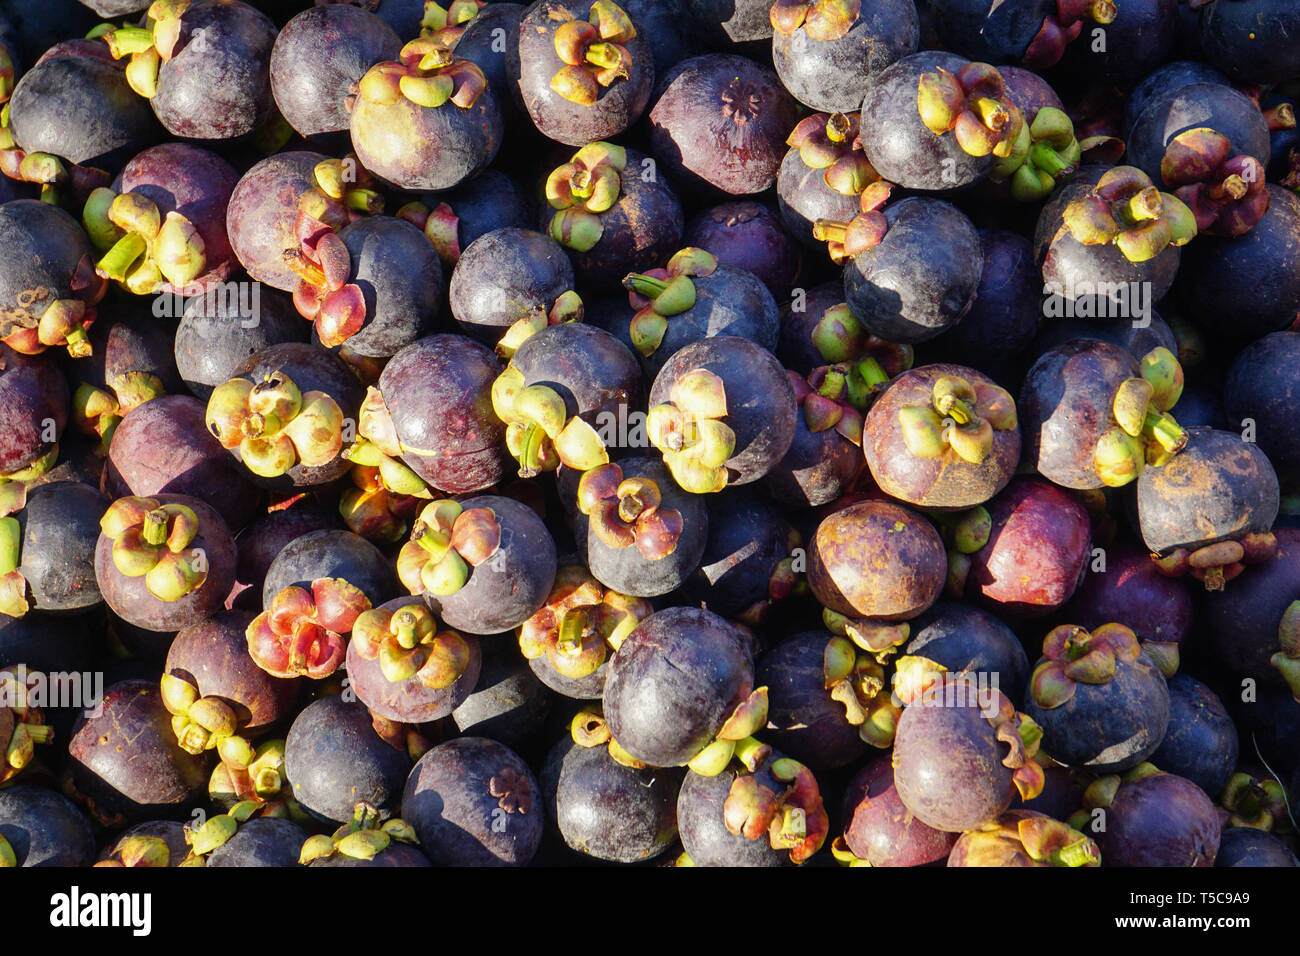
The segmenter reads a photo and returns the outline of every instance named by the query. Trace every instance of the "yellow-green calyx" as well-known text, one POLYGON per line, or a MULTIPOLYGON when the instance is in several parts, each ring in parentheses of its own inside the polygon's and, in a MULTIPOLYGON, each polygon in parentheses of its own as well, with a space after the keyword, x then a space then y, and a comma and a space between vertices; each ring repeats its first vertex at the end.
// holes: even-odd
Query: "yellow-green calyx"
POLYGON ((1300 703, 1300 599, 1291 603, 1283 613, 1278 626, 1278 635, 1280 650, 1270 658, 1271 665, 1282 675, 1296 700, 1300 703))
POLYGON ((608 463, 585 472, 580 479, 577 491, 577 504, 580 511, 590 519, 590 525, 599 540, 609 547, 619 549, 635 545, 642 556, 649 561, 658 560, 674 552, 683 528, 683 518, 679 511, 662 507, 662 495, 657 483, 649 478, 640 477, 624 478, 622 468, 617 463, 608 463))
POLYGON ((121 841, 114 850, 112 856, 93 865, 97 867, 116 868, 120 867, 133 868, 167 868, 170 863, 170 850, 165 840, 160 837, 141 834, 136 834, 121 841))
POLYGON ((293 815, 304 814, 293 800, 284 771, 285 740, 273 739, 259 743, 247 765, 241 768, 221 761, 214 769, 209 781, 208 793, 213 802, 227 810, 241 802, 248 801, 282 805, 293 815))
POLYGON ((663 453, 664 461, 678 485, 688 492, 700 494, 721 491, 728 483, 726 464, 734 452, 736 440, 735 432, 722 420, 728 415, 724 383, 720 377, 706 369, 695 369, 680 377, 669 390, 669 402, 651 408, 647 418, 647 434, 652 444, 663 453))
POLYGON ((486 4, 487 0, 453 0, 445 6, 432 0, 425 0, 424 11, 420 27, 420 36, 431 39, 453 50, 470 22, 486 4))
POLYGON ((13 667, 0 670, 0 733, 0 785, 9 781, 30 764, 34 757, 36 744, 50 744, 54 738, 54 729, 45 723, 42 711, 33 704, 28 692, 45 677, 24 667, 13 667))
POLYGON ((189 506, 176 503, 161 504, 156 499, 132 496, 119 499, 112 504, 100 521, 101 532, 112 541, 112 560, 118 572, 129 577, 144 577, 147 590, 159 600, 170 602, 178 600, 201 587, 207 576, 208 564, 203 550, 192 545, 200 530, 197 516, 189 506))
POLYGON ((713 274, 718 266, 717 258, 705 250, 688 247, 674 254, 665 268, 652 270, 643 274, 630 274, 623 279, 623 287, 629 291, 629 303, 637 311, 630 323, 630 335, 633 346, 644 356, 649 356, 660 346, 668 328, 668 319, 686 312, 695 306, 697 293, 693 278, 703 278, 713 274))
POLYGON ((878 180, 866 186, 859 195, 859 214, 847 222, 824 219, 817 219, 813 225, 813 236, 816 241, 827 243, 828 254, 837 265, 855 257, 876 246, 884 239, 888 226, 887 220, 881 210, 891 196, 893 185, 883 180, 878 180))
POLYGON ((1229 814, 1228 825, 1284 834, 1293 833, 1285 788, 1277 780, 1262 774, 1257 776, 1244 771, 1235 773, 1230 777, 1220 797, 1220 804, 1229 814))
POLYGON ((995 161, 990 177, 997 182, 1009 180, 1012 198, 1024 202, 1035 202, 1046 198, 1061 178, 1077 169, 1082 159, 1081 148, 1075 136, 1072 122, 1067 114, 1053 107, 1045 107, 1037 111, 1031 123, 1022 125, 1010 155, 995 161))
POLYGON ((933 383, 930 404, 902 406, 897 413, 898 425, 909 452, 919 458, 935 458, 949 451, 959 459, 978 466, 992 451, 995 432, 1014 430, 1018 423, 1014 401, 1006 390, 995 385, 981 384, 973 385, 963 378, 946 374, 933 383))
POLYGON ((496 554, 500 546, 501 528, 494 513, 488 508, 463 509, 459 503, 446 499, 430 503, 423 508, 413 527, 411 538, 400 551, 397 562, 398 577, 412 595, 427 593, 440 596, 454 594, 468 582, 472 570, 496 554))
POLYGON ((649 765, 635 759, 622 748, 612 736, 599 704, 590 704, 579 711, 570 723, 570 738, 579 746, 590 748, 605 746, 611 759, 620 765, 636 769, 644 769, 649 765))
POLYGON ((970 557, 986 545, 992 529, 991 516, 985 507, 978 506, 961 512, 948 514, 936 513, 931 516, 939 529, 947 550, 948 568, 945 590, 949 595, 959 598, 965 593, 965 588, 971 565, 970 557))
POLYGON ((910 627, 906 622, 896 623, 885 623, 868 619, 855 619, 823 607, 822 618, 824 624, 833 635, 847 638, 858 647, 867 652, 879 663, 885 664, 910 637, 910 627))
POLYGON ((868 406, 871 393, 894 376, 912 367, 915 355, 911 346, 892 343, 868 333, 846 303, 840 303, 825 310, 812 331, 810 340, 826 364, 846 366, 846 372, 853 372, 849 380, 850 400, 860 411, 868 406))
POLYGON ((1070 816, 1066 822, 1075 829, 1085 829, 1090 823, 1089 811, 1097 809, 1110 807, 1123 784, 1137 781, 1161 773, 1159 769, 1149 762, 1144 762, 1122 774, 1112 774, 1100 777, 1091 782, 1084 791, 1082 799, 1083 808, 1070 816))
POLYGON ((83 210, 83 218, 92 241, 104 254, 95 267, 99 276, 119 283, 132 294, 147 295, 169 286, 176 291, 185 289, 204 272, 207 265, 204 240, 192 222, 174 210, 163 215, 156 204, 139 192, 115 193, 105 186, 91 192, 83 210))
POLYGON ((1089 631, 1074 625, 1064 625, 1054 628, 1045 638, 1043 649, 1044 660, 1036 667, 1031 678, 1030 691, 1036 703, 1046 709, 1053 709, 1066 703, 1074 697, 1077 683, 1106 684, 1113 678, 1119 663, 1130 663, 1140 656, 1142 649, 1133 631, 1124 625, 1110 623, 1089 631))
POLYGON ((201 824, 186 827, 183 838, 190 847, 190 855, 179 865, 186 866, 204 866, 207 856, 228 842, 236 833, 240 825, 255 817, 274 815, 268 812, 268 806, 256 801, 251 800, 238 802, 224 814, 209 817, 201 824))
POLYGON ((1177 401, 1183 389, 1183 373, 1177 360, 1169 350, 1161 346, 1146 354, 1140 362, 1140 375, 1126 380, 1117 388, 1112 404, 1112 411, 1116 424, 1101 435, 1094 450, 1094 465, 1101 481, 1108 486, 1117 487, 1129 483, 1139 475, 1145 465, 1161 465, 1186 446, 1187 434, 1167 412, 1177 401))
POLYGON ((1017 810, 962 836, 962 858, 967 866, 1008 866, 1013 859, 1023 865, 1046 867, 1095 867, 1101 864, 1100 850, 1093 840, 1066 824, 1041 814, 1017 810))
POLYGON ((363 802, 356 804, 351 821, 340 827, 331 835, 317 834, 305 841, 300 853, 299 864, 306 865, 317 859, 327 859, 337 855, 362 860, 371 860, 395 841, 414 846, 418 846, 418 838, 413 827, 401 819, 393 818, 381 822, 379 811, 369 804, 363 802))
MULTIPOLYGON (((379 390, 370 386, 359 410, 356 441, 341 452, 343 457, 359 466, 376 469, 384 488, 393 494, 427 499, 432 497, 427 485, 401 458, 403 449, 399 441, 390 415, 379 390)), ((369 485, 358 483, 358 487, 365 489, 369 485)))
POLYGON ((1159 191, 1144 172, 1132 166, 1118 166, 1107 171, 1089 193, 1069 203, 1063 213, 1063 228, 1078 242, 1085 245, 1114 244, 1129 262, 1138 263, 1152 259, 1168 248, 1182 246, 1197 235, 1196 220, 1191 210, 1177 196, 1159 191))
POLYGON ((488 85, 482 70, 470 61, 456 58, 452 50, 434 38, 420 37, 407 43, 400 52, 398 60, 381 62, 371 67, 358 83, 358 95, 367 102, 379 105, 391 105, 404 100, 422 108, 437 109, 449 103, 456 108, 468 109, 473 107, 488 85))
POLYGON ((558 5, 552 8, 551 18, 564 20, 555 31, 553 43, 555 53, 564 65, 550 80, 550 89, 571 102, 587 107, 595 104, 602 88, 608 88, 621 79, 629 79, 633 64, 631 55, 625 45, 638 35, 631 20, 622 8, 609 0, 598 0, 591 6, 588 20, 580 20, 558 5))
POLYGON ((98 438, 106 452, 115 429, 127 412, 147 401, 165 394, 165 389, 159 377, 147 372, 135 371, 117 375, 104 389, 84 383, 79 385, 73 397, 73 420, 84 434, 98 438))
POLYGON ((767 687, 761 687, 754 690, 737 706, 717 733, 714 740, 700 751, 687 765, 693 771, 704 776, 715 776, 725 770, 733 758, 739 759, 748 766, 752 763, 760 762, 771 750, 757 741, 752 736, 766 725, 769 704, 767 687))
POLYGON ((583 147, 566 164, 555 169, 548 178, 545 188, 546 198, 555 212, 547 229, 554 240, 567 247, 580 252, 588 252, 603 236, 603 225, 600 215, 613 207, 620 199, 622 192, 622 176, 627 160, 626 149, 610 143, 596 142, 583 147))
POLYGON ((810 39, 821 42, 828 42, 840 39, 847 34, 857 21, 861 10, 861 0, 778 0, 772 6, 769 16, 774 30, 783 36, 790 36, 801 27, 810 39))
POLYGON ((881 749, 891 747, 901 709, 893 697, 883 667, 871 656, 861 652, 848 638, 836 636, 828 642, 824 652, 823 665, 825 686, 831 697, 844 706, 848 722, 859 729, 859 735, 864 742, 881 749))
MULTIPOLYGON (((1035 759, 1038 752, 1042 736, 1041 727, 1025 714, 1017 712, 1014 706, 1004 694, 994 690, 997 714, 986 718, 994 729, 998 740, 1008 744, 1009 751, 1002 761, 1003 765, 1012 770, 1013 782, 1022 800, 1029 801, 1040 795, 1046 782, 1043 769, 1035 759)), ((964 672, 956 675, 943 675, 938 682, 941 686, 952 681, 965 681, 969 684, 973 680, 969 674, 964 672)))
POLYGON ((206 427, 225 448, 238 449, 241 460, 250 471, 259 476, 269 478, 282 476, 298 465, 313 467, 328 464, 338 456, 342 448, 343 413, 336 401, 323 391, 312 390, 304 394, 284 372, 276 370, 255 383, 244 378, 235 378, 217 387, 210 396, 206 412, 206 427))
POLYGON ((556 672, 570 679, 579 680, 596 672, 612 653, 617 651, 626 637, 653 609, 648 600, 633 597, 605 588, 581 566, 566 566, 561 568, 545 605, 518 628, 519 645, 524 657, 530 660, 544 657, 556 672))
POLYGON ((509 360, 526 340, 538 332, 550 326, 568 322, 580 322, 584 315, 584 306, 581 298, 577 292, 570 290, 561 294, 548 311, 537 310, 513 323, 495 347, 496 353, 504 359, 509 360))
POLYGON ((952 131, 962 152, 975 157, 992 156, 999 159, 1010 156, 1021 136, 1026 119, 1010 97, 1001 74, 990 63, 968 63, 955 73, 939 68, 934 72, 922 74, 918 81, 917 106, 922 122, 936 137, 952 131))
POLYGON ((22 510, 26 504, 25 483, 16 481, 0 481, 0 612, 15 618, 24 616, 30 607, 27 595, 27 582, 21 571, 23 536, 21 523, 13 515, 22 510))
POLYGON ((798 149, 802 162, 809 168, 823 170, 823 181, 827 188, 846 196, 859 196, 867 186, 881 178, 865 157, 860 138, 859 113, 837 113, 831 114, 815 114, 800 121, 786 140, 787 145, 798 149))
POLYGON ((90 257, 84 255, 71 279, 74 298, 55 300, 46 305, 38 318, 32 313, 20 311, 0 319, 0 328, 9 330, 0 337, 0 341, 21 354, 36 355, 53 346, 65 346, 73 359, 91 356, 92 348, 87 332, 97 316, 94 305, 103 295, 108 283, 95 273, 90 257))
POLYGON ((387 487, 380 467, 356 464, 350 470, 349 475, 352 485, 341 492, 338 507, 339 513, 350 530, 368 540, 385 543, 396 543, 406 534, 421 498, 427 499, 433 497, 427 491, 418 497, 394 493, 387 487))
POLYGON ((772 849, 789 851, 791 862, 802 864, 821 848, 830 827, 815 776, 804 764, 783 756, 772 759, 770 751, 757 760, 749 773, 739 773, 733 781, 723 806, 724 823, 729 833, 754 841, 766 836, 772 849), (765 768, 783 789, 778 793, 761 781, 756 772, 765 768))
POLYGON ((590 424, 578 416, 568 416, 564 399, 553 389, 544 385, 526 385, 523 373, 512 364, 493 383, 491 394, 494 412, 506 425, 506 446, 518 463, 520 477, 532 477, 543 471, 553 470, 561 464, 580 472, 608 463, 609 457, 602 438, 590 424))
POLYGON ((254 758, 254 750, 247 740, 237 734, 238 720, 233 708, 219 697, 202 697, 196 684, 177 675, 165 673, 160 680, 163 703, 172 715, 172 728, 182 749, 196 756, 208 750, 216 750, 224 763, 235 769, 246 770, 254 758))
POLYGON ((125 70, 126 81, 137 94, 147 99, 153 98, 158 92, 159 73, 163 62, 169 62, 177 52, 181 33, 181 18, 190 6, 190 0, 156 0, 146 9, 148 27, 102 25, 90 34, 107 42, 110 52, 115 59, 129 58, 125 70))
POLYGON ((391 683, 401 683, 413 679, 429 689, 446 689, 464 674, 470 661, 470 649, 464 638, 452 631, 439 631, 434 614, 424 605, 408 605, 394 611, 376 607, 361 614, 353 625, 351 643, 364 660, 378 660, 383 677, 391 683))
POLYGON ((860 445, 862 440, 863 416, 850 399, 849 381, 853 373, 835 365, 816 369, 807 379, 789 370, 787 374, 809 431, 817 433, 833 428, 844 438, 856 445, 860 445))

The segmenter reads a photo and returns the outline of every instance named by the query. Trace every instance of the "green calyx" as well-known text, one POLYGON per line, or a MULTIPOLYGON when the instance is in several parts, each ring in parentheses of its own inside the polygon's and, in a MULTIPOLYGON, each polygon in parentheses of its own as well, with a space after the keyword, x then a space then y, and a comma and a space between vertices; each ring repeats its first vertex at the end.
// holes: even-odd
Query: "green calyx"
POLYGON ((1300 599, 1289 604, 1278 623, 1278 639, 1280 650, 1271 656, 1270 663, 1283 677, 1297 702, 1300 702, 1300 599))
POLYGON ((581 322, 584 315, 584 305, 579 294, 572 289, 561 294, 549 310, 544 312, 539 309, 518 320, 511 325, 495 347, 496 353, 503 359, 509 361, 528 338, 547 327, 569 322, 581 322))
POLYGON ((170 61, 178 52, 183 16, 190 6, 190 0, 155 0, 146 11, 148 27, 102 25, 92 33, 107 43, 111 54, 116 59, 128 58, 125 75, 129 85, 140 96, 150 100, 157 94, 159 74, 162 64, 170 61))
POLYGON ((873 656, 862 651, 848 638, 836 636, 829 641, 823 654, 823 669, 826 688, 831 698, 844 706, 846 718, 851 725, 858 727, 861 739, 875 748, 886 749, 892 745, 901 709, 895 700, 883 667, 873 656))
POLYGON ((237 451, 245 466, 256 475, 269 478, 282 476, 295 466, 316 467, 332 462, 342 452, 343 414, 337 402, 325 392, 316 390, 303 393, 283 371, 274 371, 255 383, 243 378, 234 378, 216 388, 209 397, 204 419, 208 430, 224 447, 237 451))
POLYGON ((73 397, 73 420, 84 434, 99 438, 103 449, 107 451, 113 432, 127 412, 145 402, 165 394, 165 389, 160 379, 150 373, 137 371, 120 374, 104 389, 84 383, 79 385, 73 397))
POLYGON ((401 819, 393 818, 381 822, 378 810, 370 804, 361 802, 355 805, 352 819, 330 835, 314 835, 305 842, 300 853, 299 863, 305 866, 318 859, 327 859, 338 855, 360 860, 370 860, 390 846, 394 841, 418 847, 418 838, 414 828, 401 819))
POLYGON ((24 616, 30 607, 27 595, 27 582, 21 571, 22 529, 18 519, 9 515, 0 518, 0 613, 16 618, 24 616))
POLYGON ((395 611, 377 608, 362 613, 352 627, 351 643, 364 660, 378 660, 383 677, 392 684, 413 680, 431 689, 443 689, 451 686, 466 672, 471 656, 469 645, 460 635, 452 631, 438 631, 437 622, 430 610, 422 605, 408 605, 395 611))
POLYGON ((422 509, 413 527, 411 537, 398 554, 397 567, 399 579, 412 595, 427 593, 445 597, 456 592, 467 584, 472 571, 498 552, 501 539, 501 528, 494 513, 488 508, 463 509, 459 503, 446 499, 432 502, 422 509))
POLYGON ((96 266, 96 273, 103 278, 117 282, 134 295, 150 295, 168 286, 174 291, 186 290, 204 271, 207 265, 204 240, 190 220, 174 210, 163 215, 157 205, 142 194, 134 192, 117 194, 104 186, 92 191, 83 209, 83 218, 89 235, 103 254, 96 266))
POLYGON ((511 363, 494 382, 491 393, 494 412, 506 425, 506 446, 518 463, 520 477, 532 477, 544 471, 554 470, 560 463, 581 473, 609 462, 609 457, 603 439, 589 423, 577 416, 568 416, 564 399, 552 388, 542 385, 526 385, 523 373, 511 363))
POLYGON ((616 82, 629 78, 633 67, 632 56, 626 46, 638 34, 631 20, 622 8, 609 0, 597 0, 591 7, 587 20, 576 19, 563 7, 554 7, 553 18, 562 21, 555 30, 553 38, 554 52, 563 64, 550 81, 550 89, 563 98, 581 106, 590 107, 596 103, 602 89, 612 87, 616 82))
POLYGON ((646 430, 651 443, 660 451, 676 483, 687 492, 702 494, 721 491, 728 483, 726 464, 735 450, 735 432, 723 421, 727 413, 725 388, 721 377, 705 369, 694 369, 675 381, 669 392, 669 401, 650 409, 647 419, 646 430))
POLYGON ((787 372, 807 428, 815 434, 834 428, 842 437, 856 445, 861 445, 863 424, 863 416, 852 400, 849 382, 854 375, 870 376, 880 368, 871 358, 852 366, 828 366, 817 369, 806 379, 794 372, 787 372))
POLYGON ((610 758, 620 765, 635 769, 645 769, 648 765, 634 758, 624 750, 612 736, 599 704, 591 704, 579 711, 570 723, 570 736, 576 745, 588 748, 602 746, 606 747, 610 758))
POLYGON ((1022 202, 1036 202, 1046 198, 1060 179, 1077 169, 1082 160, 1082 149, 1075 137, 1072 122, 1064 112, 1053 107, 1044 107, 1037 112, 1032 122, 1023 126, 1010 155, 996 162, 990 176, 995 182, 1010 179, 1010 191, 1013 198, 1022 202))
POLYGON ((963 835, 962 844, 963 856, 968 866, 1000 866, 1010 859, 1022 860, 1022 865, 1072 868, 1101 866, 1100 850, 1094 841, 1069 825, 1033 811, 1011 811, 993 822, 963 835))
POLYGON ((420 37, 432 40, 453 50, 469 24, 486 4, 487 0, 453 0, 446 7, 432 0, 426 0, 420 26, 420 37))
POLYGON ((1175 195, 1159 192, 1145 173, 1132 166, 1118 166, 1107 171, 1089 193, 1070 202, 1063 214, 1063 228, 1078 242, 1087 246, 1114 243, 1128 261, 1138 263, 1154 258, 1167 248, 1183 246, 1197 235, 1195 216, 1184 202, 1175 195))
POLYGON ((790 758, 773 756, 766 747, 754 765, 745 767, 750 773, 738 773, 733 781, 723 806, 724 824, 730 833, 753 841, 766 836, 772 849, 789 851, 791 862, 801 864, 821 848, 829 828, 829 822, 815 777, 806 766, 790 758), (760 769, 767 770, 778 786, 779 792, 766 784, 758 774, 760 769))
POLYGON ((831 42, 843 38, 852 28, 860 16, 862 0, 778 0, 772 6, 769 16, 774 30, 782 36, 790 36, 802 28, 809 39, 819 42, 831 42))
POLYGON ((1106 486, 1117 487, 1133 481, 1146 465, 1162 465, 1186 446, 1187 434, 1167 412, 1177 401, 1183 389, 1183 373, 1177 360, 1169 350, 1161 346, 1146 354, 1140 362, 1140 375, 1121 382, 1112 403, 1112 413, 1116 424, 1101 435, 1094 451, 1094 465, 1099 477, 1106 486))
POLYGON ((924 125, 937 137, 952 132, 962 151, 974 157, 990 156, 1001 159, 1010 157, 1021 138, 1025 120, 1019 108, 1013 102, 997 69, 987 63, 969 63, 955 73, 939 68, 935 72, 922 74, 918 81, 917 108, 924 125))
POLYGON ((879 181, 880 176, 865 157, 860 139, 859 114, 836 113, 832 114, 814 114, 801 121, 786 140, 787 145, 799 150, 801 160, 808 168, 823 170, 823 181, 827 188, 846 196, 857 196, 872 183, 879 181))
POLYGON ((664 269, 655 269, 643 274, 628 274, 621 283, 629 293, 630 305, 637 311, 630 323, 630 334, 633 346, 644 356, 652 355, 663 341, 671 317, 683 314, 695 306, 697 291, 694 279, 712 275, 718 267, 718 258, 704 250, 689 246, 675 254, 664 269))
POLYGON ((935 458, 950 450, 958 458, 972 465, 981 464, 992 451, 995 432, 1013 430, 1017 427, 1017 415, 1013 399, 1005 390, 995 385, 975 384, 957 376, 945 375, 934 381, 929 405, 908 405, 898 409, 897 420, 905 443, 910 453, 921 458, 935 458))
POLYGON ((1294 833, 1285 788, 1276 780, 1269 776, 1257 775, 1239 770, 1230 777, 1220 797, 1219 803, 1229 814, 1228 825, 1284 834, 1294 833))
POLYGON ((0 709, 0 786, 10 781, 29 765, 35 757, 35 746, 53 743, 55 730, 45 722, 43 712, 29 700, 29 685, 41 679, 41 675, 27 671, 25 667, 13 667, 0 670, 0 696, 5 702, 0 709))
POLYGON ((383 61, 372 66, 358 83, 357 96, 366 103, 378 106, 389 106, 404 102, 414 107, 437 109, 449 105, 461 109, 471 109, 488 86, 485 75, 477 65, 467 60, 457 59, 451 49, 435 38, 420 37, 409 42, 402 48, 397 61, 383 61))
POLYGON ((602 237, 604 228, 600 215, 614 207, 622 195, 622 176, 627 160, 626 150, 611 143, 598 142, 587 145, 574 154, 569 163, 559 167, 549 175, 545 188, 546 198, 555 212, 550 222, 548 233, 560 244, 580 252, 590 251, 602 237))
POLYGON ((823 607, 822 617, 824 625, 834 635, 848 638, 855 645, 868 653, 880 664, 886 664, 910 636, 910 626, 905 622, 891 624, 865 619, 855 619, 823 607))
POLYGON ((101 533, 112 541, 112 560, 117 571, 128 577, 143 577, 148 591, 159 600, 170 602, 178 600, 201 587, 207 578, 208 564, 202 548, 193 546, 200 529, 197 516, 193 510, 182 504, 160 504, 155 498, 125 497, 113 503, 100 521, 101 533))
POLYGON ((753 735, 766 725, 768 710, 768 688, 760 687, 751 692, 734 710, 717 733, 714 740, 686 764, 693 771, 703 776, 717 776, 735 759, 751 769, 770 753, 770 748, 754 739, 753 735))
POLYGON ((1113 678, 1119 663, 1130 663, 1140 656, 1142 648, 1133 631, 1124 625, 1111 623, 1097 628, 1090 632, 1073 624, 1055 627, 1044 639, 1043 659, 1036 667, 1031 677, 1030 691, 1036 703, 1047 709, 1053 709, 1066 703, 1074 697, 1077 683, 1106 684, 1113 678))

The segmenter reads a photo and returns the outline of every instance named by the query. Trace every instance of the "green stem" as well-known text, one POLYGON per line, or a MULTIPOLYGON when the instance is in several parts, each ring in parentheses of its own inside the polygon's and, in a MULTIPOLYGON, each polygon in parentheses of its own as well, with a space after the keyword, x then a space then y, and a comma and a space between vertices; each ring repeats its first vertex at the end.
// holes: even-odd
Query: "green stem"
POLYGON ((1148 410, 1144 423, 1144 429, 1150 432, 1161 446, 1168 452, 1175 453, 1179 451, 1186 445, 1187 437, 1185 430, 1169 415, 1153 408, 1148 410))
POLYGON ((137 234, 129 233, 118 240, 108 252, 102 257, 97 266, 97 270, 100 274, 116 281, 123 281, 133 265, 146 251, 147 245, 144 239, 137 234))
POLYGON ((627 275, 623 282, 624 287, 650 299, 655 299, 667 289, 668 281, 641 274, 634 274, 627 275))
POLYGON ((146 544, 155 547, 161 546, 167 540, 167 513, 161 510, 149 511, 145 516, 141 534, 146 544))

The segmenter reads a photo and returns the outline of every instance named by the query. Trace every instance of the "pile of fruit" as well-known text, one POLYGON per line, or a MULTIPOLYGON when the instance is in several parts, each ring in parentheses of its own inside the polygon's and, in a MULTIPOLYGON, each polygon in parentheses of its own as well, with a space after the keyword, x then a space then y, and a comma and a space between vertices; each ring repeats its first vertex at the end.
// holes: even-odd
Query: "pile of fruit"
POLYGON ((1294 866, 1300 747, 1300 11, 1295 0, 367 0, 0 0, 0 866, 365 866, 626 864, 724 866, 1294 866))

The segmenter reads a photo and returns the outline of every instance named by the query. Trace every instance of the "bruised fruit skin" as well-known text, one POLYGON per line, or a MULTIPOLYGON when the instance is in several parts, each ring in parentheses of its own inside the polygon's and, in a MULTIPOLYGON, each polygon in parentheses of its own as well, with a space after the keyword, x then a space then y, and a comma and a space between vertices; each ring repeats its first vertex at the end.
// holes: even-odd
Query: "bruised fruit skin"
POLYGON ((537 853, 543 834, 545 815, 540 786, 527 764, 509 748, 483 737, 461 737, 433 748, 422 757, 411 772, 401 802, 403 816, 417 831, 423 849, 435 865, 468 866, 526 866, 537 853))
POLYGON ((492 410, 491 385, 503 369, 486 346, 460 335, 437 335, 420 340, 392 357, 378 381, 405 462, 432 486, 450 494, 469 494, 499 483, 505 475, 504 426, 492 410))
POLYGON ((981 504, 999 492, 1010 480, 1020 458, 1020 439, 1015 404, 1010 395, 991 379, 976 370, 954 365, 932 365, 904 372, 889 385, 872 406, 864 424, 863 447, 873 478, 884 492, 911 504, 923 507, 963 508, 981 504))
MULTIPOLYGON (((1085 808, 1102 807, 1107 826, 1094 835, 1108 867, 1212 867, 1219 846, 1221 827, 1214 805, 1201 789, 1189 781, 1173 774, 1156 772, 1122 783, 1118 777, 1101 778, 1090 788, 1085 798, 1085 808), (1118 784, 1112 800, 1104 801, 1104 791, 1118 784)), ((1138 770, 1154 769, 1148 764, 1138 770)))
POLYGON ((1170 697, 1164 678, 1150 657, 1143 653, 1134 633, 1123 625, 1105 624, 1089 632, 1075 625, 1064 625, 1051 630, 1043 642, 1044 655, 1034 669, 1025 703, 1026 713, 1043 728, 1043 752, 1065 765, 1098 773, 1116 773, 1132 768, 1154 753, 1163 739, 1169 723, 1170 697))
POLYGON ((978 830, 968 831, 958 838, 946 865, 950 867, 1092 867, 1101 865, 1100 850, 1092 839, 1063 823, 1033 811, 1012 810, 978 830))
POLYGON ((890 756, 886 753, 868 762, 849 782, 845 790, 843 843, 856 858, 876 867, 906 867, 932 864, 947 858, 957 838, 955 834, 932 828, 921 822, 903 804, 897 793, 890 756))
POLYGON ((743 629, 706 610, 677 607, 650 615, 625 639, 610 663, 603 696, 604 711, 612 736, 630 756, 652 766, 671 767, 686 765, 714 740, 738 706, 747 701, 754 690, 752 639, 743 629))
POLYGON ((208 775, 206 759, 184 752, 177 743, 157 682, 126 680, 105 689, 101 715, 80 718, 69 745, 75 790, 92 801, 92 813, 102 821, 113 819, 135 822, 163 817, 184 819, 204 795, 208 775))
POLYGON ((905 621, 923 612, 939 597, 948 566, 941 538, 927 520, 900 506, 883 501, 864 501, 831 514, 819 525, 809 551, 808 583, 817 600, 828 609, 851 618, 869 618, 885 621, 905 621))
POLYGON ((317 186, 315 168, 330 158, 320 153, 303 151, 289 151, 276 154, 257 163, 240 179, 231 195, 227 213, 227 221, 230 243, 240 263, 253 278, 279 290, 292 293, 299 278, 289 265, 284 255, 285 250, 297 248, 298 242, 294 232, 301 196, 317 186))
POLYGON ((95 553, 95 572, 100 591, 111 610, 129 623, 148 631, 167 632, 197 625, 221 607, 234 582, 236 556, 233 538, 224 519, 211 507, 198 499, 176 494, 158 494, 151 497, 118 499, 105 515, 95 553), (157 511, 166 543, 149 547, 149 532, 141 530, 157 511), (123 507, 120 519, 114 512, 123 507))
POLYGON ((740 196, 763 192, 775 182, 786 149, 784 139, 796 123, 797 105, 771 71, 746 58, 726 53, 684 60, 660 82, 664 90, 650 113, 652 151, 663 167, 694 189, 740 196))
POLYGON ((1038 616, 1060 607, 1073 594, 1086 573, 1091 549, 1091 531, 1087 510, 1068 493, 1040 479, 1017 478, 987 505, 992 527, 987 543, 973 554, 965 591, 998 611, 1017 616, 1038 616))
POLYGON ((655 72, 650 46, 639 24, 616 3, 585 0, 550 0, 529 10, 520 23, 518 34, 518 88, 525 108, 541 134, 572 147, 618 135, 643 114, 653 89, 655 72))

